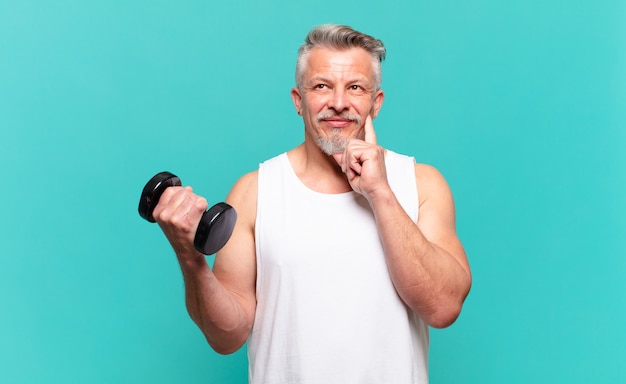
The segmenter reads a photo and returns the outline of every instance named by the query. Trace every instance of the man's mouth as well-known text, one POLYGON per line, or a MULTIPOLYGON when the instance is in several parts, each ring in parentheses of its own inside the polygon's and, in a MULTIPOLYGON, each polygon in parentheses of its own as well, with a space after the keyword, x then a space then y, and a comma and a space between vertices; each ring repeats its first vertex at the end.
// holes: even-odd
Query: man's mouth
POLYGON ((350 125, 354 122, 354 120, 338 118, 331 118, 329 119, 322 119, 321 121, 325 123, 327 125, 333 128, 344 128, 350 125))
POLYGON ((324 123, 333 128, 344 128, 354 123, 360 126, 361 119, 360 115, 345 112, 341 114, 337 114, 332 111, 323 111, 317 115, 317 124, 324 123))

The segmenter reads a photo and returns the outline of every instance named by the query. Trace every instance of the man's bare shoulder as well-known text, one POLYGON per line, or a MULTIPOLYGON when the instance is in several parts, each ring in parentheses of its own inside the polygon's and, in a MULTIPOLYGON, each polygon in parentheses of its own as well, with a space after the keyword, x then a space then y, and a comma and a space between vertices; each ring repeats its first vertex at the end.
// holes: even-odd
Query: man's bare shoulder
POLYGON ((448 184, 444 177, 438 169, 431 165, 416 163, 415 166, 415 173, 418 192, 420 199, 420 205, 427 201, 430 196, 441 196, 442 193, 449 196, 450 192, 448 184))
POLYGON ((232 188, 231 193, 234 191, 236 193, 249 191, 252 187, 256 191, 257 186, 258 182, 258 170, 256 170, 243 175, 240 177, 232 188))
POLYGON ((438 169, 431 165, 423 163, 417 163, 415 164, 415 168, 416 176, 419 178, 425 178, 427 179, 435 177, 443 177, 439 171, 438 169))
POLYGON ((232 205, 238 212, 239 217, 243 215, 242 219, 248 219, 245 221, 253 222, 256 214, 257 193, 258 187, 258 170, 255 170, 244 175, 235 183, 227 197, 226 202, 232 205))

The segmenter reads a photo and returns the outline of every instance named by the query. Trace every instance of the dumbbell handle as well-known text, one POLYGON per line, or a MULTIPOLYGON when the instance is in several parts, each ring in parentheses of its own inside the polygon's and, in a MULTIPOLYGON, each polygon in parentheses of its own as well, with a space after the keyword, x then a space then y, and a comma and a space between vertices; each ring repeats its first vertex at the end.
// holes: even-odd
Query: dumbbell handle
MULTIPOLYGON (((216 204, 203 213, 194 238, 194 245, 195 249, 207 255, 213 254, 223 247, 229 239, 233 231, 236 222, 237 216, 235 209, 224 201, 216 204)), ((161 172, 148 181, 143 190, 141 196, 138 209, 140 216, 150 222, 155 222, 153 215, 154 209, 158 203, 159 199, 166 188, 173 186, 181 186, 182 184, 178 177, 169 172, 161 172)))

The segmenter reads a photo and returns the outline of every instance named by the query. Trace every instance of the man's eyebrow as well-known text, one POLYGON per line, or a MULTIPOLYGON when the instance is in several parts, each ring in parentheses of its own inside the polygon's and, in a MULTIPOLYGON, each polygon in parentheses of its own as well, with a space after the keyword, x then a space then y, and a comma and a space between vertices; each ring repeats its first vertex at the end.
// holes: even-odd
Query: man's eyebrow
MULTIPOLYGON (((358 82, 362 82, 367 84, 371 84, 371 81, 366 77, 368 76, 358 75, 357 77, 351 78, 346 81, 346 83, 350 84, 358 82)), ((333 81, 322 75, 316 75, 309 78, 307 82, 325 82, 329 83, 333 81)))
POLYGON ((319 75, 316 75, 309 78, 310 83, 311 82, 315 82, 320 81, 325 82, 329 82, 331 81, 327 78, 323 76, 319 75))

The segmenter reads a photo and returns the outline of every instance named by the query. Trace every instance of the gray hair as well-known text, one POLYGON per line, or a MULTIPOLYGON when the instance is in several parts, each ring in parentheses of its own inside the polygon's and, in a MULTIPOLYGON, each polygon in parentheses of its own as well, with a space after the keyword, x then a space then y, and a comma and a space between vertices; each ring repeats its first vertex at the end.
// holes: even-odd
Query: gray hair
POLYGON ((309 32, 303 45, 299 48, 296 69, 296 86, 301 89, 304 74, 306 67, 306 60, 311 49, 315 47, 322 47, 342 50, 353 48, 364 48, 372 57, 374 66, 375 82, 376 91, 380 89, 382 82, 382 62, 385 58, 386 54, 386 50, 382 41, 373 37, 357 31, 347 26, 328 24, 318 26, 309 32))

